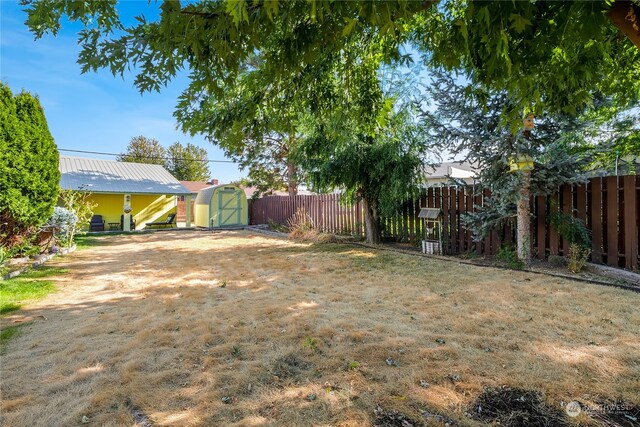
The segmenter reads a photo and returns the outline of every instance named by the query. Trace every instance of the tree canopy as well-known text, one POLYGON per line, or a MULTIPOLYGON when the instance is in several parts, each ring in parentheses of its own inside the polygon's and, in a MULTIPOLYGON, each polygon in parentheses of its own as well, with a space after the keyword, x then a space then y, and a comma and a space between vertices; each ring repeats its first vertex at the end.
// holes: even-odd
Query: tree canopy
POLYGON ((152 164, 160 165, 164 167, 178 180, 196 181, 205 181, 209 180, 210 174, 207 157, 207 152, 204 148, 198 147, 193 144, 189 143, 185 146, 178 142, 173 143, 166 149, 158 140, 141 136, 136 136, 131 139, 128 145, 125 153, 121 153, 117 158, 117 161, 152 164))
POLYGON ((148 138, 144 136, 136 136, 131 139, 128 145, 125 153, 121 153, 116 159, 117 161, 124 162, 142 163, 149 164, 165 165, 167 157, 167 150, 162 146, 158 140, 152 138, 148 138))
POLYGON ((184 146, 180 142, 176 142, 168 147, 167 152, 168 156, 165 165, 166 169, 175 177, 179 180, 184 181, 208 181, 210 178, 210 174, 207 157, 207 151, 203 148, 195 146, 194 144, 188 143, 184 146))
POLYGON ((270 84, 261 68, 264 63, 262 59, 267 53, 254 54, 251 63, 251 69, 239 74, 235 81, 226 83, 220 96, 202 97, 196 109, 190 102, 181 102, 176 111, 176 116, 183 130, 193 135, 202 133, 210 141, 224 149, 226 155, 239 163, 240 169, 248 169, 248 183, 257 188, 257 194, 267 194, 274 190, 288 190, 291 195, 297 194, 297 186, 301 177, 299 168, 293 163, 291 154, 300 136, 298 128, 299 120, 305 108, 298 95, 291 87, 270 84))
POLYGON ((517 173, 509 173, 510 160, 524 156, 530 157, 536 164, 531 172, 530 191, 531 196, 552 194, 562 184, 575 183, 586 179, 586 170, 592 159, 593 150, 575 150, 585 144, 584 135, 590 121, 560 114, 537 117, 535 127, 528 135, 521 129, 514 135, 501 115, 503 111, 511 107, 512 100, 506 91, 481 91, 468 95, 466 88, 449 76, 440 74, 429 89, 430 107, 423 112, 424 127, 428 130, 426 140, 442 144, 454 154, 462 155, 477 168, 479 196, 484 188, 491 191, 490 200, 486 201, 483 208, 466 219, 467 226, 473 231, 475 239, 482 239, 491 229, 500 229, 500 225, 515 218, 517 203, 523 183, 524 175, 517 173))
POLYGON ((380 220, 382 216, 395 214, 400 204, 416 194, 422 179, 423 168, 428 152, 434 146, 423 142, 423 133, 410 100, 395 97, 393 91, 385 92, 379 80, 380 58, 374 45, 353 64, 348 57, 340 57, 331 62, 332 72, 326 74, 332 76, 323 81, 321 101, 310 106, 309 111, 301 120, 300 129, 302 136, 299 145, 294 152, 294 158, 304 171, 313 188, 323 191, 339 189, 354 201, 362 200, 364 209, 365 234, 368 242, 377 243, 381 240, 380 220))
POLYGON ((402 46, 411 43, 430 66, 464 71, 473 82, 497 89, 508 89, 514 96, 513 117, 520 117, 524 109, 539 112, 574 112, 589 106, 599 94, 611 95, 626 104, 640 95, 640 51, 630 39, 620 34, 619 26, 640 26, 640 7, 638 1, 498 2, 444 0, 439 2, 406 0, 329 2, 317 0, 303 1, 265 1, 231 0, 185 2, 167 1, 159 3, 160 17, 152 22, 141 16, 133 23, 125 26, 119 19, 115 1, 95 2, 53 2, 38 0, 24 0, 28 17, 27 24, 37 37, 58 31, 64 18, 84 24, 79 36, 82 47, 79 59, 83 72, 105 68, 118 75, 134 69, 135 84, 141 91, 159 90, 179 72, 188 69, 190 82, 180 101, 198 104, 202 96, 222 96, 226 85, 246 70, 254 53, 268 51, 261 70, 273 84, 302 77, 323 55, 342 52, 356 38, 376 33, 384 61, 410 61, 410 55, 402 54, 402 46))
POLYGON ((58 167, 59 157, 57 147, 49 130, 43 110, 37 97, 25 92, 14 96, 8 86, 2 82, 0 86, 0 175, 0 243, 10 248, 20 244, 32 235, 35 229, 45 223, 51 216, 58 198, 60 174, 58 167))
POLYGON ((179 73, 188 73, 190 83, 179 98, 175 114, 183 131, 203 134, 241 161, 261 172, 260 161, 286 160, 287 166, 301 166, 309 181, 320 188, 341 188, 364 199, 368 207, 368 229, 377 239, 376 220, 385 200, 393 199, 413 185, 400 182, 414 177, 424 144, 417 148, 410 137, 420 130, 412 121, 412 114, 393 99, 380 94, 380 69, 386 65, 405 66, 419 60, 431 68, 464 75, 469 84, 460 95, 474 98, 483 109, 492 99, 481 94, 503 91, 510 100, 499 109, 500 126, 517 135, 523 113, 534 112, 539 115, 580 114, 604 98, 620 109, 640 98, 640 50, 627 26, 640 24, 638 1, 515 2, 390 0, 386 1, 258 0, 160 1, 158 19, 149 20, 142 16, 125 25, 119 19, 115 2, 52 2, 41 0, 25 0, 29 28, 38 37, 58 31, 64 18, 84 25, 78 37, 82 48, 78 60, 84 72, 106 68, 116 75, 133 72, 135 86, 141 91, 160 90, 179 73), (619 19, 629 5, 629 22, 619 19), (287 143, 279 150, 274 136, 287 143))

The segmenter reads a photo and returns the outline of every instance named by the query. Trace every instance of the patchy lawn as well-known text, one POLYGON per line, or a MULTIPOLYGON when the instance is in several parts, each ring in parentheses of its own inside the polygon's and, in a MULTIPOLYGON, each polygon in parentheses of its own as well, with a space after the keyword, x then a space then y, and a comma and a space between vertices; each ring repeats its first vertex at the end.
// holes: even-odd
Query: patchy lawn
POLYGON ((30 270, 16 277, 6 280, 0 281, 0 315, 2 315, 19 309, 25 303, 33 300, 42 298, 55 290, 55 286, 51 280, 41 280, 44 278, 61 274, 65 272, 64 269, 48 266, 43 266, 36 269, 30 270))
POLYGON ((640 294, 526 273, 478 267, 344 245, 306 245, 244 232, 160 232, 142 235, 124 235, 101 238, 102 244, 76 253, 58 264, 70 271, 54 279, 60 290, 0 320, 3 329, 17 320, 29 320, 8 342, 1 360, 1 397, 0 424, 7 426, 39 425, 66 426, 84 424, 100 426, 140 425, 283 426, 393 426, 441 425, 480 426, 496 420, 501 407, 477 414, 477 405, 513 395, 521 408, 527 399, 568 425, 599 425, 583 413, 569 420, 560 404, 576 400, 588 405, 617 401, 640 406, 640 309, 640 294))

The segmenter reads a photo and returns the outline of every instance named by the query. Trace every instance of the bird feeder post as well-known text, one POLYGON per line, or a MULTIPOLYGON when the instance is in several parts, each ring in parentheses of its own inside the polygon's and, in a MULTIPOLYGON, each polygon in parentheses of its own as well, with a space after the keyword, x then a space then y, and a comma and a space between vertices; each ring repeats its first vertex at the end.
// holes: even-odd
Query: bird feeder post
MULTIPOLYGON (((521 156, 511 160, 510 167, 510 171, 522 174, 522 180, 517 203, 517 253, 519 258, 528 265, 531 260, 530 223, 531 173, 534 166, 533 159, 529 156, 521 156)), ((534 114, 528 114, 523 121, 523 137, 528 140, 531 138, 531 131, 534 127, 534 114)))

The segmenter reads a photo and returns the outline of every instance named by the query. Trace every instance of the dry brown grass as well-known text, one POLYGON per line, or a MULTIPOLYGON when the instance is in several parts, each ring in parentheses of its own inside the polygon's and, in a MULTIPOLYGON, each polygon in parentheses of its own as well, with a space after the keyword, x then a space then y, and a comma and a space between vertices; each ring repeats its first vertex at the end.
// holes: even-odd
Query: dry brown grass
MULTIPOLYGON (((80 425, 84 415, 92 426, 134 426, 133 407, 158 425, 193 426, 372 426, 375 422, 374 409, 382 407, 434 425, 443 424, 421 418, 420 410, 441 414, 467 426, 484 425, 464 415, 471 402, 481 394, 484 386, 508 386, 541 392, 548 404, 558 408, 561 401, 623 400, 640 405, 640 338, 638 334, 640 294, 521 272, 483 268, 348 246, 303 244, 242 232, 170 232, 145 235, 107 237, 109 244, 82 251, 57 263, 70 271, 57 279, 60 291, 2 321, 2 327, 23 316, 44 316, 24 327, 22 333, 11 340, 1 360, 2 424, 8 426, 42 425, 55 426, 80 425)), ((578 417, 578 423, 589 424, 587 417, 578 417)))

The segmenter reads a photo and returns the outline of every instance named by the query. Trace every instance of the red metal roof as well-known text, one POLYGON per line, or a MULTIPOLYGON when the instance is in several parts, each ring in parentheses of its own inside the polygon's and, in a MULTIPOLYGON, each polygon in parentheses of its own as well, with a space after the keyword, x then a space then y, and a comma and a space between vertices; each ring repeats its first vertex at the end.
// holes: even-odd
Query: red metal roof
POLYGON ((193 193, 196 193, 201 190, 208 187, 212 186, 213 184, 201 181, 180 181, 181 184, 186 188, 193 193))

